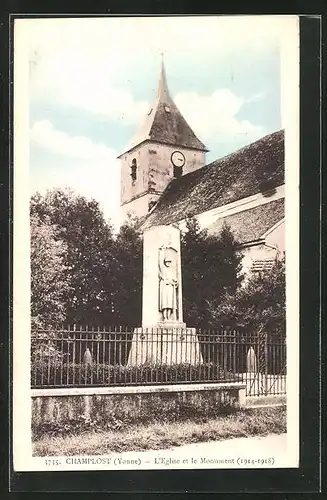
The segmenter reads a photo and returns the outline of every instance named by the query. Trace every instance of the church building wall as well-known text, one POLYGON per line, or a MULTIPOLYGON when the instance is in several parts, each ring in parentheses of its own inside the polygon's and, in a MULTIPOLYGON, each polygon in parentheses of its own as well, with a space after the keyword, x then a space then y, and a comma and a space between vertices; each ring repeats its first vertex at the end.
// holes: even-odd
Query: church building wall
POLYGON ((143 217, 148 211, 151 204, 156 202, 159 198, 161 194, 150 194, 146 193, 141 196, 134 199, 132 201, 121 206, 121 222, 123 222, 129 214, 131 214, 137 217, 143 217))
POLYGON ((242 272, 247 275, 248 275, 255 261, 260 260, 276 259, 277 252, 275 248, 268 247, 263 243, 256 245, 241 249, 243 256, 242 263, 242 272))
POLYGON ((281 223, 277 225, 274 229, 269 232, 266 237, 266 244, 269 245, 277 247, 279 252, 282 253, 285 251, 285 221, 282 221, 281 223))
POLYGON ((285 221, 283 220, 274 227, 265 238, 265 241, 256 245, 245 247, 242 248, 243 259, 242 261, 243 273, 248 274, 254 262, 258 260, 264 261, 265 260, 273 259, 282 257, 285 251, 285 221))

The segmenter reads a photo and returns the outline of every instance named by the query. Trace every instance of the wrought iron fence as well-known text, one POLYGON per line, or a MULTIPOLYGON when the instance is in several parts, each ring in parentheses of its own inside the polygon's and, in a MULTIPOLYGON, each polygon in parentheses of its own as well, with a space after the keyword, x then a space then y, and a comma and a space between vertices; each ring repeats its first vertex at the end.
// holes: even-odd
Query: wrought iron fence
POLYGON ((284 337, 271 337, 246 333, 242 331, 225 329, 217 330, 207 330, 160 328, 149 329, 135 328, 92 328, 75 326, 58 329, 38 330, 32 332, 31 367, 31 383, 33 388, 51 387, 102 386, 119 386, 150 384, 166 384, 206 382, 230 382, 239 381, 245 383, 247 395, 252 396, 271 394, 277 395, 286 393, 286 346, 284 337))

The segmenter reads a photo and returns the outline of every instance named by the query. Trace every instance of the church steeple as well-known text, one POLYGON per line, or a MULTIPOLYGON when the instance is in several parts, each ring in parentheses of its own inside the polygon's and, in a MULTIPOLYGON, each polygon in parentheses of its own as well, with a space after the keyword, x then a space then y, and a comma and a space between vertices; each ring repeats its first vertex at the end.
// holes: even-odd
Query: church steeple
POLYGON ((151 141, 178 147, 184 147, 202 151, 208 151, 204 144, 199 140, 177 107, 170 95, 168 87, 164 62, 162 57, 160 75, 156 99, 140 127, 125 149, 125 153, 131 150, 135 147, 146 141, 151 141))
POLYGON ((142 124, 124 151, 119 157, 121 161, 121 205, 123 214, 132 213, 140 217, 144 216, 159 199, 167 186, 173 180, 205 166, 206 147, 196 136, 175 104, 170 94, 168 87, 164 63, 162 59, 158 85, 155 99, 142 124))

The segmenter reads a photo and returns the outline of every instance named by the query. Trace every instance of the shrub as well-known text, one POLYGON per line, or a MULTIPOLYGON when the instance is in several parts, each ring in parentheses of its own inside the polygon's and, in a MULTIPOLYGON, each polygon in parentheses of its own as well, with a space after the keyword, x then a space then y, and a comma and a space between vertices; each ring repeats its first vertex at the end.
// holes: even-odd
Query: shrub
POLYGON ((264 333, 268 335, 271 340, 285 338, 286 326, 286 308, 285 267, 285 257, 279 260, 276 258, 274 265, 271 270, 263 272, 260 274, 252 274, 244 286, 240 288, 233 294, 227 293, 220 302, 216 301, 209 301, 209 308, 211 320, 210 326, 214 328, 220 328, 221 325, 228 325, 233 328, 240 328, 250 333, 250 335, 264 333))
POLYGON ((132 385, 158 383, 170 383, 193 382, 207 381, 228 382, 239 380, 237 376, 212 363, 205 363, 198 365, 193 365, 189 363, 184 363, 172 365, 164 365, 148 364, 128 366, 118 365, 90 365, 61 363, 58 361, 51 361, 49 357, 49 362, 34 361, 31 366, 31 378, 33 387, 53 386, 104 385, 132 385))

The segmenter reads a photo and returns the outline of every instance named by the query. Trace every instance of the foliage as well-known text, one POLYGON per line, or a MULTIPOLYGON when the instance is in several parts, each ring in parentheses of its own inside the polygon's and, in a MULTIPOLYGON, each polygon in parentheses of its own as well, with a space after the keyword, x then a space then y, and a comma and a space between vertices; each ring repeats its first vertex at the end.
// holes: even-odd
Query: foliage
POLYGON ((67 314, 65 319, 72 323, 87 323, 98 324, 99 321, 110 322, 111 304, 113 290, 111 269, 114 260, 113 249, 113 235, 111 226, 104 218, 96 200, 89 200, 70 191, 57 189, 49 192, 44 196, 37 194, 32 197, 31 204, 31 214, 38 214, 40 219, 47 218, 58 228, 60 238, 65 241, 67 248, 66 261, 65 263, 70 273, 70 293, 67 299, 67 314))
POLYGON ((58 228, 51 223, 49 217, 45 216, 42 222, 36 214, 32 214, 30 222, 31 234, 31 314, 33 326, 55 326, 64 320, 66 316, 66 306, 67 298, 70 292, 70 283, 68 267, 66 263, 67 253, 67 245, 60 237, 60 232, 58 228))
POLYGON ((32 422, 32 434, 34 439, 37 439, 45 435, 49 437, 55 437, 80 434, 92 431, 97 431, 100 427, 102 431, 116 431, 122 428, 123 424, 121 420, 111 413, 107 412, 104 418, 97 416, 94 418, 88 418, 81 414, 78 418, 68 419, 64 422, 52 421, 45 421, 37 425, 32 422))
POLYGON ((182 236, 182 268, 184 321, 188 324, 196 327, 210 325, 210 312, 207 304, 213 301, 219 304, 223 295, 227 293, 233 294, 242 281, 241 264, 242 257, 237 248, 237 243, 228 227, 224 226, 219 236, 209 236, 205 230, 201 230, 198 221, 194 218, 187 221, 186 230, 182 236))
POLYGON ((122 385, 179 382, 190 382, 214 380, 219 382, 226 381, 234 381, 239 379, 234 374, 223 369, 215 363, 208 362, 197 365, 186 363, 175 364, 171 365, 159 364, 129 365, 119 365, 97 364, 92 365, 76 364, 56 361, 52 362, 49 358, 46 362, 35 360, 31 365, 31 378, 33 387, 55 386, 74 385, 122 385))
MULTIPOLYGON (((107 324, 140 324, 141 318, 142 256, 142 242, 137 230, 137 221, 130 219, 121 228, 118 235, 114 235, 111 224, 104 218, 97 202, 75 194, 69 190, 55 189, 42 196, 38 193, 32 197, 30 206, 31 218, 36 216, 41 221, 46 221, 56 227, 56 238, 64 243, 67 250, 64 259, 64 264, 69 272, 70 284, 69 292, 63 305, 67 312, 65 321, 72 324, 91 324, 95 326, 107 324)), ((48 265, 45 260, 44 267, 48 265)), ((51 314, 56 314, 54 309, 51 314)))
POLYGON ((233 294, 227 293, 222 302, 212 301, 209 307, 212 318, 211 323, 213 327, 217 327, 223 324, 227 324, 233 327, 242 327, 252 333, 257 333, 264 332, 273 335, 285 334, 286 309, 285 266, 285 258, 275 261, 273 268, 269 271, 266 271, 259 274, 253 274, 248 280, 243 287, 241 287, 233 294))
POLYGON ((142 239, 137 229, 138 222, 137 219, 129 218, 121 227, 115 241, 115 252, 114 287, 113 298, 115 322, 121 325, 141 325, 142 296, 143 262, 143 252, 142 239))

